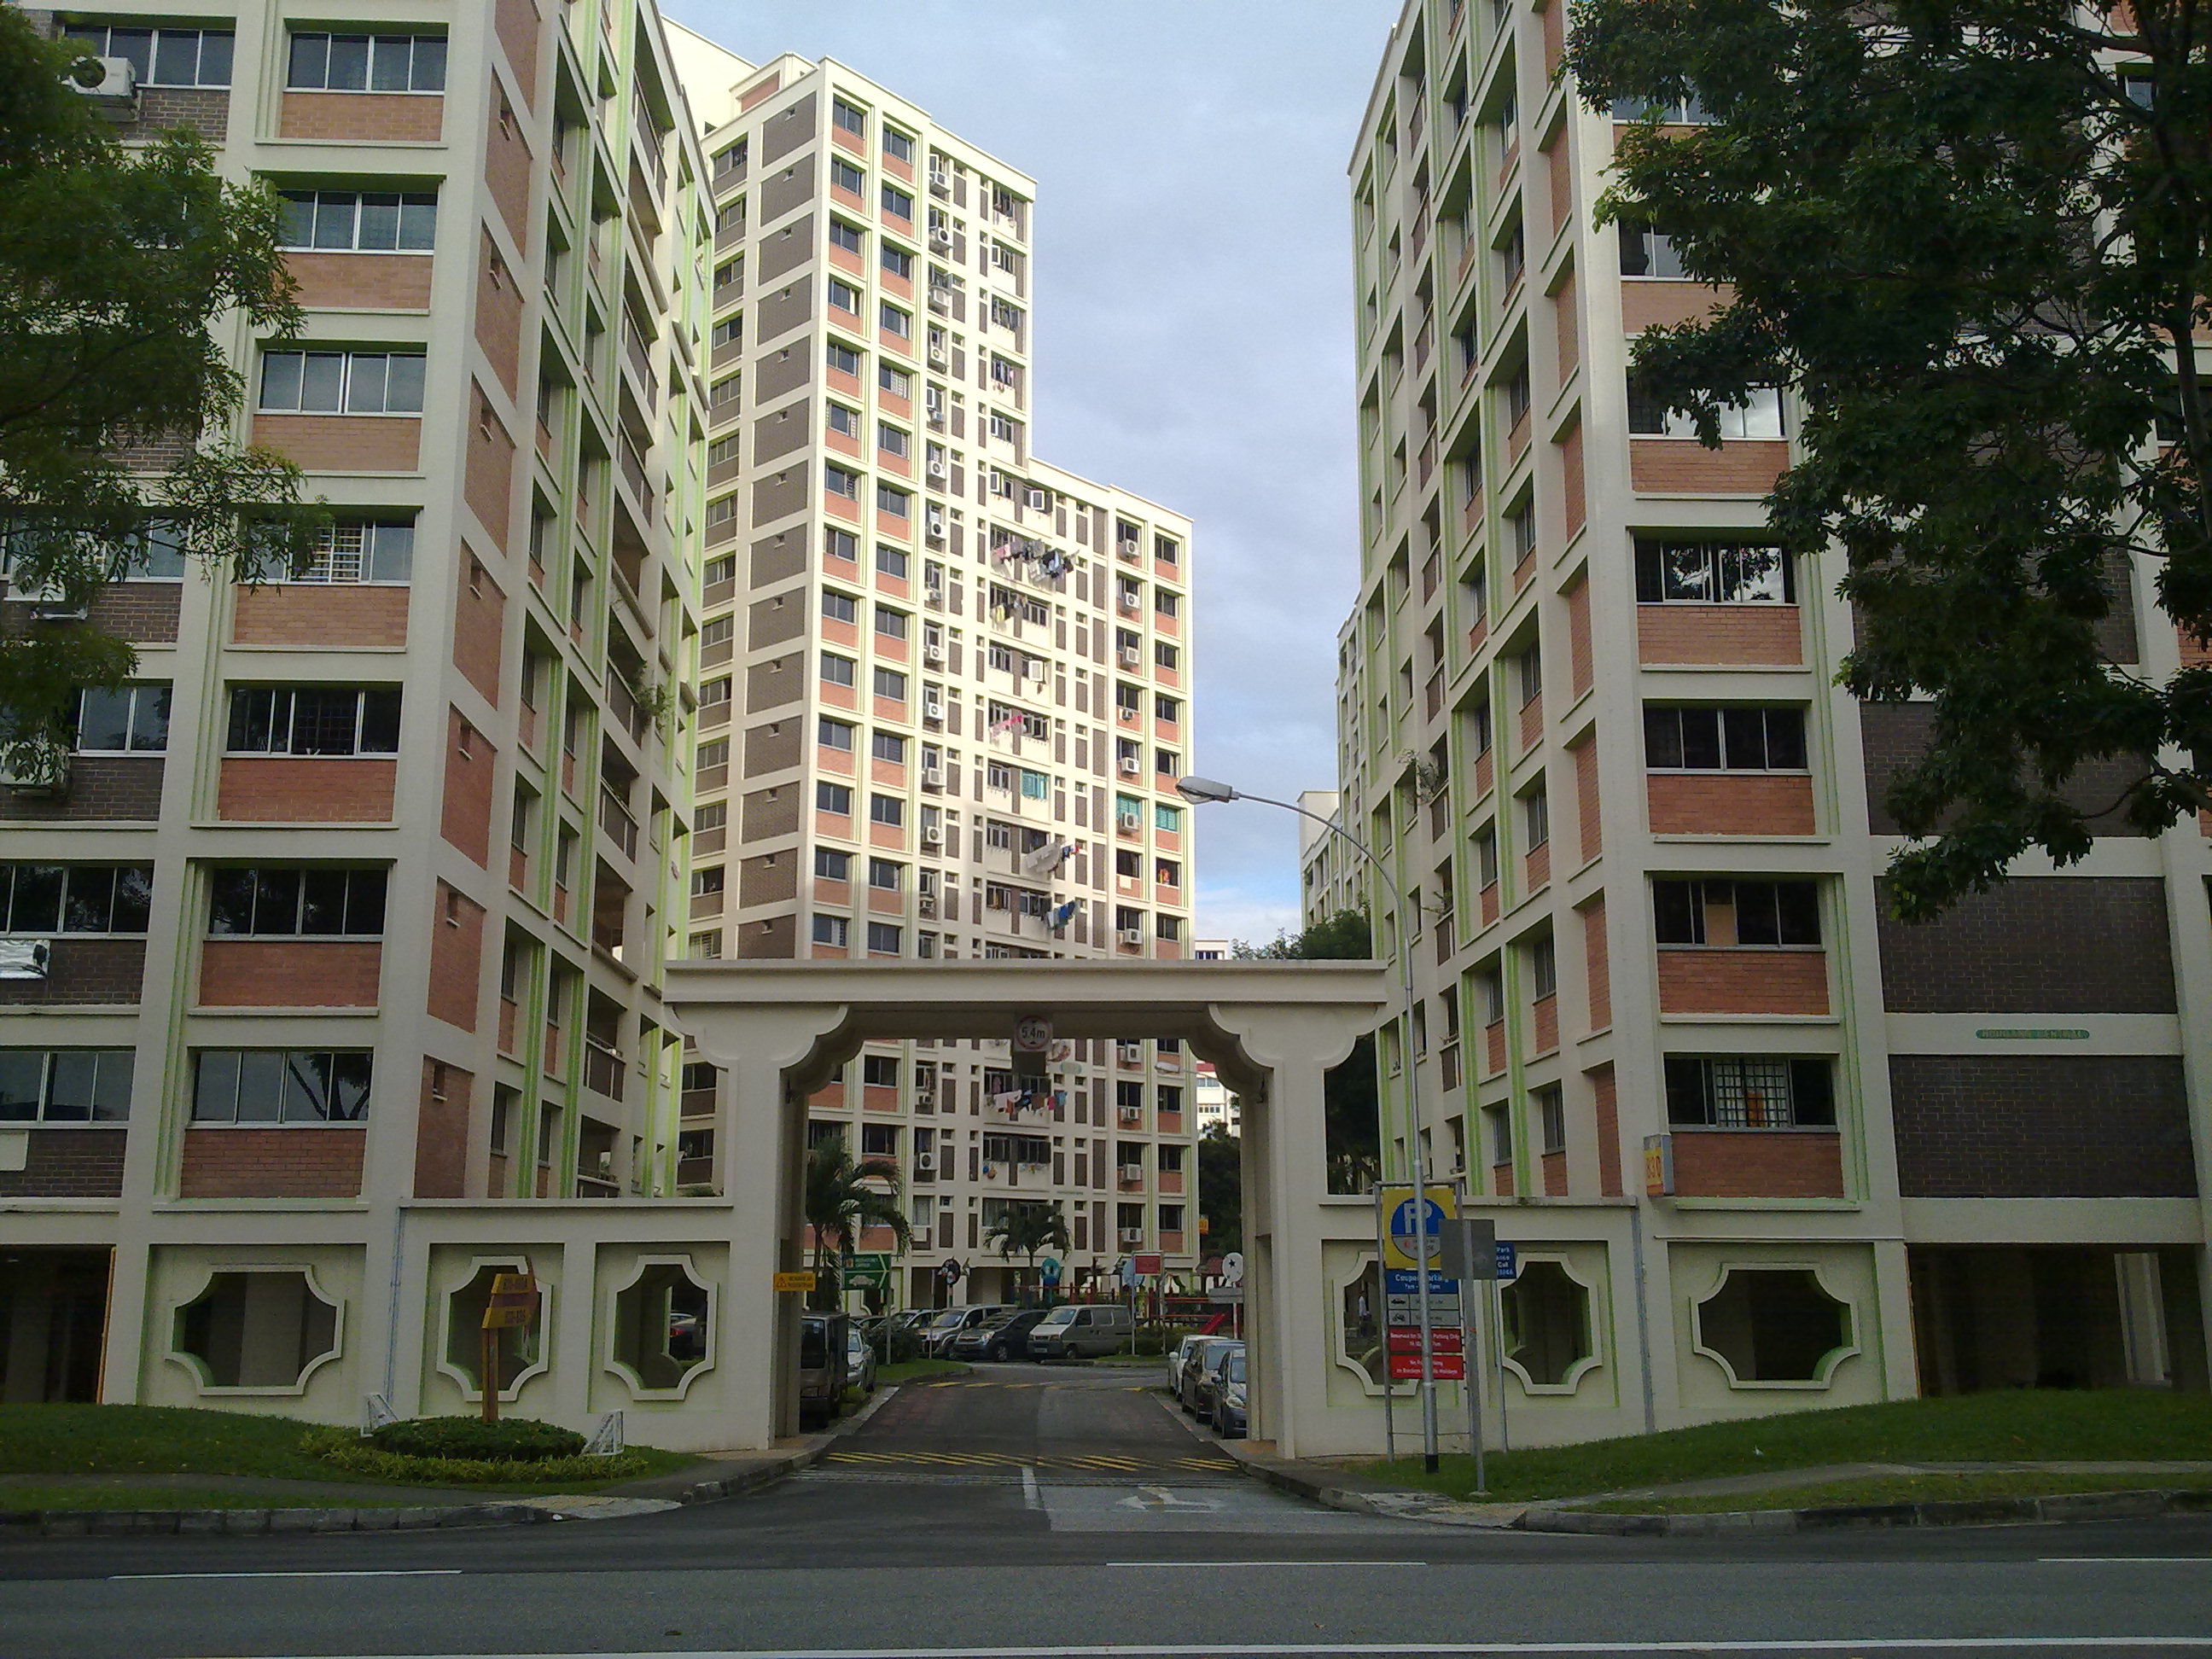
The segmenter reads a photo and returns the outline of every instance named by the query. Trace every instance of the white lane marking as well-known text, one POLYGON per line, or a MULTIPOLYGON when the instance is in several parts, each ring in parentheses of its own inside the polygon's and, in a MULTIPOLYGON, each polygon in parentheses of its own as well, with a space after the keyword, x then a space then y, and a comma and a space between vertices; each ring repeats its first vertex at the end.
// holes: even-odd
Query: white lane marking
MULTIPOLYGON (((2023 1637, 1646 1642, 1542 1642, 1477 1644, 1345 1643, 1284 1644, 1102 1644, 1001 1648, 976 1647, 843 1650, 734 1650, 521 1656, 474 1656, 472 1659, 1218 1659, 1221 1656, 1329 1656, 1358 1655, 1512 1656, 1751 1653, 1776 1655, 1881 1651, 1984 1651, 2008 1650, 2212 1649, 2212 1638, 2142 1636, 2136 1637, 2023 1637)), ((378 1656, 374 1659, 433 1659, 428 1656, 378 1656)))
POLYGON ((2185 1564, 2201 1565, 2212 1565, 2212 1556, 2194 1557, 2101 1557, 2038 1558, 2039 1564, 2185 1564))
POLYGON ((1106 1566, 1120 1568, 1201 1568, 1259 1567, 1280 1568, 1346 1567, 1417 1568, 1430 1565, 1427 1562, 1390 1560, 1256 1560, 1236 1559, 1214 1561, 1170 1560, 1108 1562, 1106 1566))
POLYGON ((1025 1508, 1030 1510, 1042 1510, 1043 1504, 1034 1466, 1024 1464, 1022 1468, 1022 1477, 1025 1508))
POLYGON ((246 1579, 275 1578, 367 1577, 419 1576, 461 1576, 465 1569, 424 1569, 416 1570, 299 1571, 150 1573, 108 1575, 108 1581, 246 1579))

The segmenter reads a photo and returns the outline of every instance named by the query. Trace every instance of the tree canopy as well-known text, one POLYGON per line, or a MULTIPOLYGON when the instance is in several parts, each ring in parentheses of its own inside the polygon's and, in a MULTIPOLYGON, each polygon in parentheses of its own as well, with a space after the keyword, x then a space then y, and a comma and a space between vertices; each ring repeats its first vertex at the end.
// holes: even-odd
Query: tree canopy
POLYGON ((0 744, 66 744, 80 688, 120 682, 136 665, 130 646, 65 613, 84 608, 102 586, 142 564, 153 544, 249 578, 303 558, 323 517, 301 502, 299 471, 274 453, 235 446, 229 431, 245 390, 218 334, 296 331, 300 319, 278 241, 279 203, 265 187, 223 184, 204 142, 182 131, 125 147, 70 82, 82 50, 42 38, 23 11, 0 5, 0 531, 15 590, 49 594, 59 617, 0 636, 0 744))
POLYGON ((2101 823, 2154 834, 2204 805, 2212 779, 2212 667, 2154 672, 2168 647, 2133 639, 2131 581, 2143 579, 2185 638, 2212 637, 2212 416, 2193 341, 2212 316, 2212 18, 2191 0, 2154 0, 2099 20, 2066 0, 1869 5, 1814 0, 1589 0, 1577 5, 1569 60, 1584 100, 1619 118, 1615 183, 1600 213, 1662 233, 1688 276, 1727 286, 1711 315, 1644 333, 1634 356, 1639 391, 1693 419, 1710 444, 1724 407, 1773 386, 1799 393, 1803 454, 1774 489, 1770 520, 1779 544, 1839 588, 1856 621, 1840 681, 1869 702, 1930 702, 1929 741, 1893 777, 1887 806, 1911 843, 1890 872, 1898 913, 1921 917, 2000 879, 2020 855, 2039 848, 2063 865, 2084 856, 2101 823))
POLYGON ((889 1229, 901 1250, 909 1246, 912 1228, 900 1203, 901 1172, 895 1161, 871 1158, 856 1164, 840 1139, 809 1149, 804 1173, 803 1212, 813 1234, 816 1285, 814 1302, 817 1307, 835 1308, 839 1304, 837 1261, 853 1253, 864 1230, 878 1225, 889 1229))

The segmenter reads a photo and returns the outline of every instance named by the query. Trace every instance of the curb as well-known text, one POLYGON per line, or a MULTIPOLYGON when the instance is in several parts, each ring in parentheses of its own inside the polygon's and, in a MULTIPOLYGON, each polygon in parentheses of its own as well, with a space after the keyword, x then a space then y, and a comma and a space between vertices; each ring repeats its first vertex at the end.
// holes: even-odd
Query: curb
POLYGON ((0 1540, 39 1537, 297 1534, 518 1526, 549 1523, 562 1518, 552 1512, 520 1503, 364 1509, 249 1508, 160 1510, 0 1510, 0 1540))
POLYGON ((1555 1509, 1528 1509, 1516 1522, 1519 1529, 1533 1532, 1626 1536, 1699 1536, 1948 1526, 2000 1525, 2148 1518, 2167 1514, 2212 1514, 2212 1490, 2195 1488, 2082 1492, 2041 1498, 1947 1500, 1901 1504, 1684 1514, 1616 1514, 1555 1509))
POLYGON ((764 1487, 816 1465, 839 1438, 859 1429, 906 1384, 895 1383, 882 1386, 865 1407, 833 1427, 805 1438, 808 1443, 783 1456, 754 1463, 738 1474, 718 1480, 696 1483, 676 1495, 678 1503, 687 1505, 720 1501, 764 1487))

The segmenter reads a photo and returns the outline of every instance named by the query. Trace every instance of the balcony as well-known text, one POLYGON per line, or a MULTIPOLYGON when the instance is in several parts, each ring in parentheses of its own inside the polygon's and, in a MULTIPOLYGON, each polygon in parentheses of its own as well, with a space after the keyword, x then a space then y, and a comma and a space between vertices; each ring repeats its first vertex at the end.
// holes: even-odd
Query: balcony
POLYGON ((620 1053, 588 1036, 586 1040, 584 1079, 587 1088, 618 1103, 623 1100, 625 1063, 620 1053))

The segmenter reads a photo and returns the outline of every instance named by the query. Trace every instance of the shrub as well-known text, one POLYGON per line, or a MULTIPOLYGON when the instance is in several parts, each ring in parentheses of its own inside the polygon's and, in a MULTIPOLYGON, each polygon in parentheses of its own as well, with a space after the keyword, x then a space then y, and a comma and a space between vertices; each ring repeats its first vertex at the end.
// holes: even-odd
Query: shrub
POLYGON ((902 1325, 895 1328, 884 1325, 878 1328, 872 1334, 871 1339, 879 1364, 884 1365, 908 1363, 924 1357, 921 1337, 912 1328, 902 1325))
POLYGON ((492 1484, 575 1485, 619 1480, 652 1472, 657 1466, 653 1457, 635 1450, 609 1456, 552 1456, 532 1461, 417 1456, 385 1450, 345 1427, 318 1427, 302 1437, 300 1449, 321 1461, 352 1474, 374 1480, 422 1486, 453 1486, 492 1484))
POLYGON ((489 1424, 473 1417, 451 1416, 407 1420, 380 1425, 370 1437, 379 1450, 410 1456, 507 1462, 536 1462, 580 1454, 586 1442, 582 1435, 539 1420, 507 1418, 489 1424))

